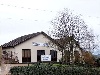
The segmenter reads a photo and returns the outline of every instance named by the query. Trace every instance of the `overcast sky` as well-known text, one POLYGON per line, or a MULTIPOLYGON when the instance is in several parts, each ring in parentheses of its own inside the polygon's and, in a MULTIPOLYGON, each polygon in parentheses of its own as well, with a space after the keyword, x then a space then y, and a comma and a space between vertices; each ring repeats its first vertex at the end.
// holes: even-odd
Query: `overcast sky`
POLYGON ((74 14, 79 15, 80 15, 81 13, 82 17, 88 26, 94 30, 94 33, 100 35, 100 4, 100 0, 0 0, 0 45, 1 45, 8 42, 9 41, 18 37, 26 34, 30 34, 36 32, 45 31, 46 33, 49 29, 51 25, 50 22, 52 20, 57 16, 59 11, 61 11, 65 8, 67 8, 71 10, 74 14))

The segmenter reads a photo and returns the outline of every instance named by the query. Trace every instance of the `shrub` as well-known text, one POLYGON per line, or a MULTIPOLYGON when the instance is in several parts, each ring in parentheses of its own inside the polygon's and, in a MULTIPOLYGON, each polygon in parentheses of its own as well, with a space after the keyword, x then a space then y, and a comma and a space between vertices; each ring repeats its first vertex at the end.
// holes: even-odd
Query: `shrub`
POLYGON ((60 65, 44 64, 35 64, 32 66, 22 66, 18 67, 20 66, 16 67, 13 67, 10 69, 11 75, 100 75, 100 68, 96 68, 86 67, 70 66, 60 65))

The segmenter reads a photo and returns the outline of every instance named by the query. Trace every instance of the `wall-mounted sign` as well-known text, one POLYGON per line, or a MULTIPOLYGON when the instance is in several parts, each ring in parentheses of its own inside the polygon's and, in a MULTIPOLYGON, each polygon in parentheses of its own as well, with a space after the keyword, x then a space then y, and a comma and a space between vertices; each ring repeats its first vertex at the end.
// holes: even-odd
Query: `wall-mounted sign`
POLYGON ((51 55, 41 55, 41 61, 51 61, 51 55))
POLYGON ((33 46, 41 46, 48 47, 49 46, 48 43, 42 43, 32 42, 33 46))

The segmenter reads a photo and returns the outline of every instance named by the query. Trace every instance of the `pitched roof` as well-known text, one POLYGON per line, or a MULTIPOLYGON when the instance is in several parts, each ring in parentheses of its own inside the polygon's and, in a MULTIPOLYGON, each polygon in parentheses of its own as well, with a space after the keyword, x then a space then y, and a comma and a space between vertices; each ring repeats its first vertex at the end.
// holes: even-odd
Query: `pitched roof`
POLYGON ((45 33, 43 32, 39 32, 31 34, 30 34, 19 37, 9 42, 2 45, 2 48, 5 48, 14 47, 26 41, 39 35, 42 34, 51 40, 54 41, 52 38, 45 33))

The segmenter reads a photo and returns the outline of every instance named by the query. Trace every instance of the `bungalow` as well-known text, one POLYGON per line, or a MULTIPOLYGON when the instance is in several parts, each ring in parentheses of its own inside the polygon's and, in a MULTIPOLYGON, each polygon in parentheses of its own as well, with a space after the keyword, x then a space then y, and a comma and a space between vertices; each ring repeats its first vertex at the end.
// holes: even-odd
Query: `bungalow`
POLYGON ((41 55, 51 55, 51 61, 54 61, 59 62, 59 60, 60 60, 62 56, 61 57, 61 52, 56 48, 57 46, 56 42, 54 42, 54 40, 49 36, 45 33, 43 32, 38 32, 36 33, 30 34, 19 37, 9 42, 2 45, 2 50, 5 51, 10 52, 10 51, 14 53, 16 53, 17 57, 18 57, 19 63, 30 62, 36 62, 41 61, 41 55), (49 46, 48 42, 49 43, 50 42, 55 43, 56 47, 53 47, 49 46))

